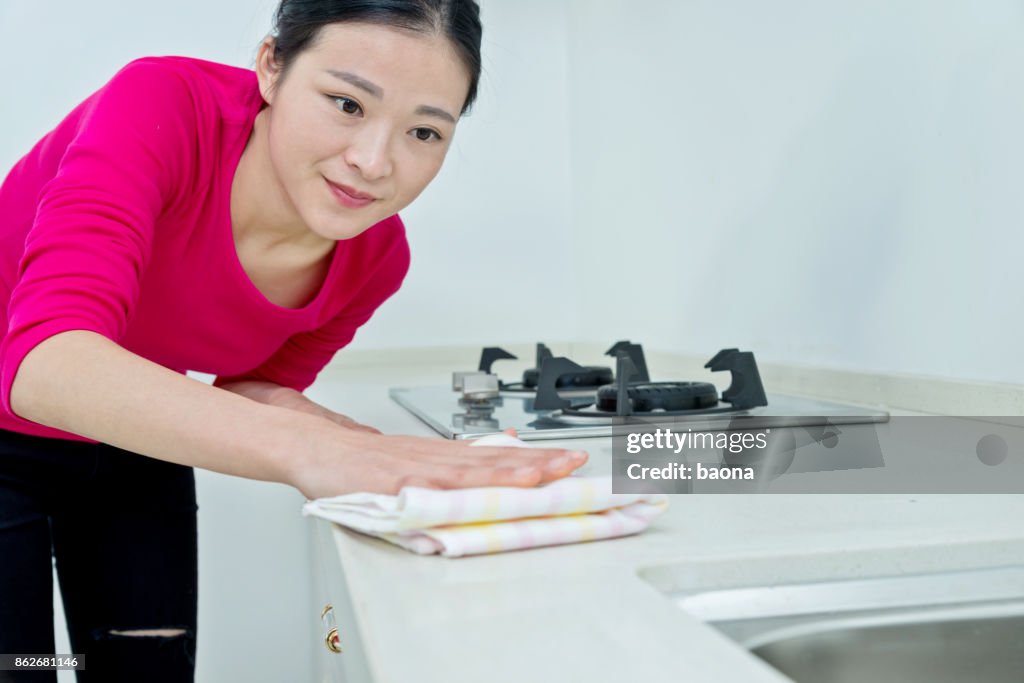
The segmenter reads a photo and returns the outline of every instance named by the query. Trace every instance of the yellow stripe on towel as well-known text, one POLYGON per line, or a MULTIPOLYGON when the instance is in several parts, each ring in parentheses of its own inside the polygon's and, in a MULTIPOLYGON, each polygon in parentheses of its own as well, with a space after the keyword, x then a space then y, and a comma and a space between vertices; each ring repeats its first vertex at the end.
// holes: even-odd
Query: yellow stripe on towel
MULTIPOLYGON (((503 529, 494 524, 489 524, 482 527, 481 530, 485 536, 488 552, 499 552, 503 550, 506 544, 504 538, 503 529)), ((497 518, 501 508, 501 500, 498 492, 493 490, 488 490, 486 494, 484 513, 485 518, 489 520, 494 520, 497 518)))
POLYGON ((589 480, 582 480, 585 485, 581 487, 580 498, 578 505, 578 510, 582 512, 589 512, 593 506, 596 495, 593 481, 588 479, 589 480))
POLYGON ((485 500, 483 508, 483 520, 496 520, 501 507, 501 500, 498 491, 491 489, 486 491, 485 496, 485 500))
POLYGON ((578 519, 581 526, 581 541, 589 541, 594 540, 597 536, 597 522, 592 514, 585 514, 578 519))
POLYGON ((488 552, 501 552, 505 547, 504 537, 500 528, 493 524, 482 528, 485 535, 488 552))

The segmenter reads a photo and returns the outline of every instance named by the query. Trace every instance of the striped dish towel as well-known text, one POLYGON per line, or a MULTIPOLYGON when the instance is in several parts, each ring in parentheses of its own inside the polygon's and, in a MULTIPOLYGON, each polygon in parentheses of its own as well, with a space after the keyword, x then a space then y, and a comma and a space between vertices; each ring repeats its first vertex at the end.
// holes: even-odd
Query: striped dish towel
POLYGON ((357 531, 376 536, 419 554, 440 554, 449 558, 618 537, 639 533, 648 527, 651 521, 667 509, 668 499, 664 494, 613 494, 611 476, 593 477, 570 476, 536 488, 500 487, 442 490, 405 486, 397 496, 366 493, 350 494, 306 502, 302 514, 322 517, 357 531))

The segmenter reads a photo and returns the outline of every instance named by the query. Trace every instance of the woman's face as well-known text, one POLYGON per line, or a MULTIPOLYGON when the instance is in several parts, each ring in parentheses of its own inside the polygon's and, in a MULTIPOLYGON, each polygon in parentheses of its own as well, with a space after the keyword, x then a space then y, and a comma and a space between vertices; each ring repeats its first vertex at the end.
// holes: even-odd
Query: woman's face
POLYGON ((261 48, 256 69, 264 99, 271 105, 266 110, 269 160, 281 194, 302 223, 319 236, 333 240, 352 238, 411 203, 438 173, 452 139, 469 86, 469 75, 447 38, 368 24, 340 23, 323 26, 317 40, 295 58, 283 80, 279 80, 266 42, 261 48))

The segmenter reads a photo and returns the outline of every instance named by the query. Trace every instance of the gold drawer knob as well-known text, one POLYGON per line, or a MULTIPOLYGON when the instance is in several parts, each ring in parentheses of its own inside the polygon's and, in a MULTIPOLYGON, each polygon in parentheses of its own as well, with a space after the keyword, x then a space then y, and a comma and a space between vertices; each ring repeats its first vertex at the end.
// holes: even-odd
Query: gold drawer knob
POLYGON ((333 609, 332 604, 326 604, 321 613, 321 619, 327 629, 325 637, 325 645, 328 650, 334 653, 341 653, 340 638, 333 613, 333 609))
POLYGON ((337 628, 331 628, 328 632, 325 638, 325 645, 327 649, 334 653, 341 653, 342 651, 340 644, 340 639, 337 628))

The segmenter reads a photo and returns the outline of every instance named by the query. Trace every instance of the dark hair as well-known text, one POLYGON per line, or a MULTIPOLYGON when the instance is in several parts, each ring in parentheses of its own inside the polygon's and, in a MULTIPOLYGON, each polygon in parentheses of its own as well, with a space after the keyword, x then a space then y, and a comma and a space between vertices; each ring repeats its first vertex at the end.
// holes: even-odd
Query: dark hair
POLYGON ((481 68, 480 48, 482 31, 479 15, 479 8, 475 0, 282 0, 275 14, 273 35, 275 39, 274 59, 282 69, 281 77, 285 75, 293 60, 317 38, 322 27, 329 24, 341 22, 360 22, 390 26, 421 33, 443 34, 452 42, 470 74, 470 86, 461 113, 467 112, 475 100, 481 68))

